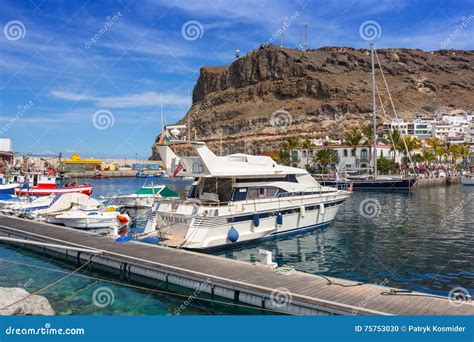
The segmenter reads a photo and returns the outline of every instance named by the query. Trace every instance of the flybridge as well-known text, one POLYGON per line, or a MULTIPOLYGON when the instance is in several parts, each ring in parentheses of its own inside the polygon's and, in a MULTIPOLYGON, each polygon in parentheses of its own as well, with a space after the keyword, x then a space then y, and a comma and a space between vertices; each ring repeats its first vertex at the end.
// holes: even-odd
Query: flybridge
POLYGON ((267 156, 257 156, 239 153, 226 156, 217 156, 202 142, 186 140, 181 132, 186 128, 185 124, 178 126, 166 126, 157 145, 157 150, 165 164, 168 174, 175 176, 204 177, 242 177, 288 175, 303 175, 307 174, 306 170, 279 165, 267 156), (190 144, 198 156, 190 157, 180 157, 175 154, 169 146, 177 144, 190 144))

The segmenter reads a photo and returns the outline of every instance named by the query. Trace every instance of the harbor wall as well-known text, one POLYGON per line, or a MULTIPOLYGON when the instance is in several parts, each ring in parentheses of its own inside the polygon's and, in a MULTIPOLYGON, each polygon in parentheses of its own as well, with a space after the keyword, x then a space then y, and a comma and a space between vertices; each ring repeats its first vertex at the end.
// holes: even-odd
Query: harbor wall
POLYGON ((426 176, 422 176, 424 177, 419 177, 415 183, 412 189, 425 188, 429 187, 444 186, 453 184, 457 184, 461 182, 460 177, 461 176, 448 176, 444 177, 426 176))

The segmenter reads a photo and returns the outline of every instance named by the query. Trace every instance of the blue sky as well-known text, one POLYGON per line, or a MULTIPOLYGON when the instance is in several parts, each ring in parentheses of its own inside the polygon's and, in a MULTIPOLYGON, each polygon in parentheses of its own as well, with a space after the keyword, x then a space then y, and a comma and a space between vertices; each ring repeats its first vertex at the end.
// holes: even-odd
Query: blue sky
POLYGON ((284 37, 284 46, 298 48, 302 23, 309 22, 308 41, 309 48, 328 46, 367 47, 367 42, 360 36, 359 29, 365 21, 375 21, 380 28, 376 46, 381 47, 400 47, 438 50, 442 47, 474 50, 474 0, 444 1, 373 0, 345 1, 284 1, 216 0, 170 1, 152 0, 90 1, 0 0, 0 137, 12 137, 15 151, 22 153, 45 154, 78 152, 86 156, 107 157, 139 156, 146 159, 150 154, 150 148, 161 128, 160 104, 169 124, 184 116, 191 104, 192 90, 201 66, 226 65, 232 62, 236 48, 245 53, 274 38, 279 43, 277 31, 283 17, 288 23, 284 37))

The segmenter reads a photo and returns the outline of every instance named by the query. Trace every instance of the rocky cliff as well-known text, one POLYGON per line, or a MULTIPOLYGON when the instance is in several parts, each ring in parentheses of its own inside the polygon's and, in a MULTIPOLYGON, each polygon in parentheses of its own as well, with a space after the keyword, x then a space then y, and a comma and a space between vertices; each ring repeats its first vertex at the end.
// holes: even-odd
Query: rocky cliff
MULTIPOLYGON (((193 106, 179 123, 190 124, 192 135, 207 142, 215 150, 222 153, 237 152, 259 153, 277 148, 282 139, 290 136, 311 137, 339 137, 345 131, 369 122, 371 115, 371 67, 369 50, 343 47, 327 47, 314 50, 302 51, 271 46, 262 46, 226 66, 201 68, 200 75, 193 92, 193 106)), ((378 49, 377 54, 399 116, 408 119, 417 114, 431 114, 435 111, 460 109, 468 111, 474 110, 474 51, 445 50, 430 52, 413 49, 378 49)), ((377 101, 380 107, 380 99, 387 111, 378 110, 378 119, 380 123, 394 116, 376 59, 377 83, 380 95, 377 101)))

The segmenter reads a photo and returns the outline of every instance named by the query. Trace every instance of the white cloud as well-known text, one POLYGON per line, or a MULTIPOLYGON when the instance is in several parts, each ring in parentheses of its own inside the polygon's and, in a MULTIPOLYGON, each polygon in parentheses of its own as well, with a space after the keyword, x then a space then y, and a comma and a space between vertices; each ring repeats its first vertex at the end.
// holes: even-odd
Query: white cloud
POLYGON ((54 97, 71 101, 90 101, 95 102, 96 106, 108 108, 125 108, 148 107, 157 107, 161 105, 182 106, 190 106, 191 102, 190 96, 184 96, 166 93, 162 94, 152 91, 141 93, 137 93, 124 96, 98 97, 61 91, 57 90, 53 90, 51 93, 54 97))

